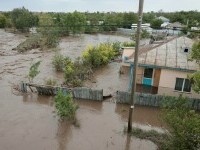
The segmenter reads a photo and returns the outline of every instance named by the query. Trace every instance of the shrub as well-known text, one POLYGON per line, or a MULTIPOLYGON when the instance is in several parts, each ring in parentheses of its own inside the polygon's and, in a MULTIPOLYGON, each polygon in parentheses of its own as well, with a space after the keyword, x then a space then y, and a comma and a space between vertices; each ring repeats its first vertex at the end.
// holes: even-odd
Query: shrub
POLYGON ((57 83, 58 82, 54 79, 50 79, 52 78, 45 80, 45 85, 55 86, 57 83))
POLYGON ((34 78, 38 75, 40 71, 38 69, 41 62, 42 61, 39 61, 37 62, 32 65, 31 66, 29 70, 29 75, 28 75, 30 83, 31 82, 32 82, 34 78))
POLYGON ((42 44, 43 46, 42 40, 42 36, 38 34, 37 35, 33 35, 29 37, 23 42, 18 45, 15 49, 19 52, 25 52, 29 50, 43 47, 42 44))
POLYGON ((181 96, 178 98, 174 98, 169 101, 169 97, 165 100, 164 109, 164 119, 168 126, 169 126, 170 138, 170 144, 167 146, 171 149, 183 150, 184 149, 192 150, 196 150, 200 148, 200 115, 194 111, 189 109, 188 104, 188 99, 181 96), (169 102, 174 102, 172 103, 169 102))
POLYGON ((64 61, 65 59, 63 55, 58 53, 56 53, 53 58, 52 65, 53 63, 53 67, 57 70, 55 71, 63 71, 64 65, 64 61))
POLYGON ((135 42, 123 42, 122 45, 124 47, 135 47, 135 42))
POLYGON ((65 96, 62 92, 63 91, 59 90, 55 98, 55 105, 57 112, 58 116, 62 119, 74 120, 75 119, 75 115, 76 111, 78 108, 78 107, 73 100, 71 95, 69 94, 65 96))
POLYGON ((2 14, 0 14, 0 28, 4 28, 6 24, 6 19, 7 21, 6 17, 2 14))
POLYGON ((48 35, 43 35, 44 41, 44 45, 48 48, 56 48, 58 46, 59 42, 58 36, 57 36, 53 34, 46 34, 48 35))
POLYGON ((89 65, 94 68, 96 67, 96 68, 109 63, 110 60, 114 58, 116 54, 114 49, 112 45, 113 44, 107 43, 103 43, 99 44, 99 45, 95 47, 93 46, 89 46, 83 53, 83 59, 84 63, 89 65))

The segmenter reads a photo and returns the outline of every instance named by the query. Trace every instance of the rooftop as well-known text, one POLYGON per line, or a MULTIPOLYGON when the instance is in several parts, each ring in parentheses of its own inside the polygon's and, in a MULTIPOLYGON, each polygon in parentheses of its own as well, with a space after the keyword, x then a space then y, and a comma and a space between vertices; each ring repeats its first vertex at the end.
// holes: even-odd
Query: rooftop
MULTIPOLYGON (((149 65, 156 66, 161 68, 165 67, 166 68, 170 68, 195 71, 200 69, 199 65, 196 62, 188 60, 191 49, 193 44, 192 40, 186 37, 181 37, 177 38, 172 38, 167 40, 167 41, 159 43, 159 42, 143 47, 140 48, 139 53, 138 63, 144 65, 149 65)), ((123 57, 127 57, 130 58, 125 61, 126 63, 130 63, 134 61, 134 49, 128 49, 124 49, 123 57)))

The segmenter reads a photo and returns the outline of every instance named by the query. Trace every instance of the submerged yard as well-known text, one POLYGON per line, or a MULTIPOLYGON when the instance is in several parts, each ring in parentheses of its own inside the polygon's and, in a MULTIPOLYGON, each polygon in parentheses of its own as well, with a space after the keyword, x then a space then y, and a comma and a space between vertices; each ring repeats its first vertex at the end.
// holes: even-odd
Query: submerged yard
MULTIPOLYGON (((13 85, 22 81, 27 81, 28 70, 32 61, 41 60, 40 73, 35 79, 36 83, 42 84, 47 77, 52 77, 56 79, 61 83, 62 78, 63 78, 61 73, 56 73, 53 68, 51 63, 54 52, 41 52, 36 49, 22 54, 12 50, 16 46, 21 42, 25 40, 25 36, 7 33, 0 29, 0 97, 0 144, 2 149, 7 150, 16 149, 14 150, 28 149, 33 150, 37 149, 78 150, 94 150, 92 149, 100 150, 104 149, 113 150, 127 150, 131 149, 144 150, 153 150, 158 149, 156 145, 150 141, 127 136, 123 132, 125 126, 127 126, 128 114, 128 105, 116 104, 115 105, 114 98, 106 100, 102 102, 97 102, 86 100, 76 100, 79 106, 77 113, 77 119, 79 123, 79 126, 74 126, 67 122, 60 122, 58 117, 56 115, 54 105, 54 97, 40 96, 34 93, 22 94, 12 90, 13 85)), ((95 71, 92 80, 84 83, 86 87, 90 87, 100 89, 104 89, 104 94, 112 94, 116 92, 116 90, 123 90, 128 88, 128 75, 118 75, 120 63, 110 63, 110 64, 100 69, 95 71)), ((89 44, 95 45, 102 42, 111 41, 131 41, 128 37, 98 34, 96 35, 83 35, 80 37, 71 37, 63 38, 59 45, 62 54, 73 59, 81 55, 82 52, 86 47, 89 44)), ((148 107, 142 107, 136 106, 133 113, 133 125, 146 130, 154 129, 162 132, 164 124, 160 121, 160 115, 161 113, 159 109, 148 107)))

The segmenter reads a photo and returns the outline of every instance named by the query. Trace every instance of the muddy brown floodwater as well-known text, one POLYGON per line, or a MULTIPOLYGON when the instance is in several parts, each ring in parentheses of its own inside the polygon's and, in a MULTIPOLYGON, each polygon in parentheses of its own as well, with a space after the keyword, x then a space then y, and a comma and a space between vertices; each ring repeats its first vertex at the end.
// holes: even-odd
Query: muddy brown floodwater
MULTIPOLYGON (((26 39, 21 35, 15 35, 11 33, 7 33, 0 29, 0 58, 0 141, 0 150, 74 150, 134 150, 153 150, 158 149, 156 145, 150 141, 127 136, 123 134, 124 127, 127 126, 128 106, 114 103, 113 98, 102 102, 97 102, 85 100, 76 100, 80 108, 77 110, 77 117, 80 127, 76 127, 66 122, 60 122, 55 112, 54 103, 54 97, 40 96, 34 93, 22 94, 12 90, 11 86, 15 83, 22 81, 27 81, 27 75, 30 65, 33 61, 42 60, 39 76, 34 81, 41 84, 49 77, 53 77, 61 81, 62 79, 62 74, 56 74, 51 65, 51 59, 54 53, 53 52, 43 53, 33 53, 34 50, 23 54, 19 54, 15 51, 12 51, 12 48, 21 42, 26 39)), ((113 93, 117 90, 127 89, 127 76, 118 76, 119 63, 112 63, 107 66, 95 72, 94 75, 93 82, 86 82, 85 85, 89 87, 103 88, 105 93, 113 93)), ((84 35, 80 37, 69 37, 62 39, 60 45, 62 53, 69 56, 73 59, 81 55, 82 50, 86 47, 87 44, 95 44, 109 40, 107 39, 123 41, 129 40, 129 38, 112 35, 99 35, 84 35)), ((163 123, 159 120, 160 110, 153 108, 136 106, 133 113, 133 125, 147 130, 149 129, 162 130, 163 123)))

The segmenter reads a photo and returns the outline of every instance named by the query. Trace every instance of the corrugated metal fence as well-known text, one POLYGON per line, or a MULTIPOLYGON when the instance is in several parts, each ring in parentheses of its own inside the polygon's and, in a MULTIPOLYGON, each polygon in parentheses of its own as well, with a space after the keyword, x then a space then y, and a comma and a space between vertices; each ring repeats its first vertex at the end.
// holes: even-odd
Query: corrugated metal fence
POLYGON ((36 88, 38 94, 41 95, 56 95, 59 90, 61 90, 66 96, 69 93, 71 93, 74 98, 81 99, 93 100, 102 101, 103 99, 103 89, 99 90, 87 88, 86 87, 72 88, 63 87, 53 86, 39 85, 27 83, 23 83, 22 81, 20 88, 21 86, 21 91, 25 93, 27 92, 27 87, 32 87, 36 88))
MULTIPOLYGON (((155 95, 149 94, 137 93, 136 99, 134 103, 138 105, 146 106, 150 106, 157 107, 161 106, 161 105, 163 101, 166 97, 161 95, 155 95)), ((130 93, 121 91, 117 91, 116 96, 116 102, 119 103, 129 104, 130 100, 130 93)), ((200 99, 187 98, 189 99, 188 105, 192 108, 196 110, 200 110, 200 99)), ((172 98, 174 98, 173 96, 172 98)))

